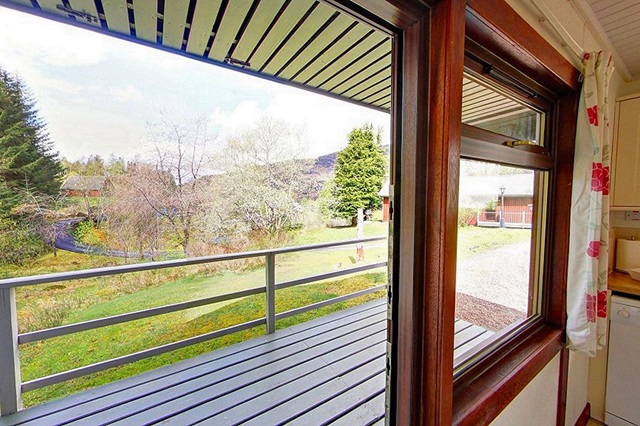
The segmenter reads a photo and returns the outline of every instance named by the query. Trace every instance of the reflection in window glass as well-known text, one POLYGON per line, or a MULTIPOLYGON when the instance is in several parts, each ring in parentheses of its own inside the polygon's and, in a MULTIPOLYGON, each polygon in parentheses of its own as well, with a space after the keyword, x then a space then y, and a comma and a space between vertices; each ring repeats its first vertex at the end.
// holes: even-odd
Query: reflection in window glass
POLYGON ((456 295, 456 331, 454 357, 466 358, 465 354, 504 329, 522 321, 537 311, 534 307, 536 298, 531 285, 534 268, 531 254, 536 194, 536 173, 531 170, 514 168, 485 162, 461 160, 459 204, 458 253, 456 295))
POLYGON ((517 101, 474 79, 466 73, 463 82, 463 94, 462 123, 493 132, 502 134, 518 140, 527 140, 543 145, 539 137, 541 125, 542 115, 517 101))

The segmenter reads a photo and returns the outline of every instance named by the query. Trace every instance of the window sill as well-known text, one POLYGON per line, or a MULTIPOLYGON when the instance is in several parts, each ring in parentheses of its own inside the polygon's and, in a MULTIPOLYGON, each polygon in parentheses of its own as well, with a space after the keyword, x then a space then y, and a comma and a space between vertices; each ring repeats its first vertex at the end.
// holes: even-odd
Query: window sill
POLYGON ((476 365, 454 382, 453 415, 453 425, 480 425, 490 423, 554 357, 562 348, 562 330, 541 324, 538 329, 529 334, 523 339, 516 338, 510 343, 504 346, 496 353, 476 365))

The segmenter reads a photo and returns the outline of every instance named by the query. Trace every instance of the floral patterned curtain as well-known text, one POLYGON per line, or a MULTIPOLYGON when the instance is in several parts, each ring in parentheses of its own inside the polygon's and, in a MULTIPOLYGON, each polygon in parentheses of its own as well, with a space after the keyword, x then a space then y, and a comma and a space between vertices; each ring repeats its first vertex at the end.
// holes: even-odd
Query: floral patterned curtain
POLYGON ((567 300, 567 335, 569 348, 593 357, 598 349, 602 349, 606 343, 608 251, 609 216, 609 199, 610 139, 608 94, 610 77, 614 69, 611 54, 604 52, 592 52, 584 55, 582 73, 584 80, 579 106, 576 138, 572 195, 567 300))

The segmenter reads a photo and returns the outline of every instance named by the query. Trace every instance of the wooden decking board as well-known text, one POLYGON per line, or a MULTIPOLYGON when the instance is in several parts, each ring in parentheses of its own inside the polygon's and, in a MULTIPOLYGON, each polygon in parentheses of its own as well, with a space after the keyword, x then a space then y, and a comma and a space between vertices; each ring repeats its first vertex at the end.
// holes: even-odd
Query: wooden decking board
POLYGON ((256 385, 264 378, 279 375, 280 380, 286 380, 286 372, 310 360, 349 344, 351 339, 357 340, 384 331, 383 324, 376 323, 371 326, 354 332, 351 336, 347 335, 334 340, 329 339, 322 344, 314 346, 308 349, 284 354, 276 360, 270 357, 263 359, 258 359, 256 363, 251 362, 238 371, 208 375, 152 395, 147 398, 139 399, 131 402, 141 411, 137 412, 130 406, 118 406, 107 412, 98 413, 101 419, 122 420, 122 424, 143 424, 154 419, 164 419, 224 396, 256 385))
MULTIPOLYGON (((93 414, 102 421, 115 421, 124 420, 129 424, 142 424, 153 419, 162 419, 174 413, 183 411, 191 407, 205 402, 213 396, 217 397, 254 384, 261 377, 265 377, 287 369, 348 344, 353 340, 362 338, 383 330, 384 326, 379 319, 373 325, 361 320, 356 322, 353 330, 337 328, 317 336, 312 337, 307 341, 299 342, 247 359, 232 360, 224 359, 219 366, 208 365, 215 371, 201 373, 195 378, 172 386, 170 380, 166 378, 166 386, 161 390, 147 395, 93 414), (224 365, 228 361, 232 361, 231 365, 224 365)), ((78 424, 91 420, 91 415, 78 420, 78 424)), ((381 318, 385 315, 381 313, 377 315, 381 318)))
POLYGON ((370 344, 365 348, 361 348, 362 345, 353 346, 347 354, 336 354, 336 360, 329 359, 325 362, 320 362, 316 359, 307 362, 313 369, 309 374, 297 376, 296 372, 288 371, 281 373, 293 379, 281 385, 269 388, 270 378, 263 380, 261 384, 264 390, 260 395, 253 396, 248 394, 253 392, 253 387, 231 395, 227 395, 229 401, 216 400, 198 407, 191 411, 171 418, 166 424, 187 424, 186 420, 190 418, 200 418, 211 424, 238 424, 244 422, 265 412, 277 405, 288 404, 293 399, 313 388, 324 384, 339 377, 360 366, 363 360, 369 361, 379 359, 384 355, 385 349, 384 341, 386 333, 380 333, 368 339, 364 344, 370 344))
POLYGON ((483 341, 494 335, 492 331, 485 330, 484 332, 477 335, 472 339, 468 341, 454 350, 454 359, 460 357, 466 352, 470 350, 483 341))
MULTIPOLYGON (((263 413, 258 416, 244 422, 243 425, 252 426, 259 426, 281 424, 290 422, 310 411, 332 400, 332 395, 340 395, 350 388, 352 384, 357 384, 367 380, 379 373, 379 368, 384 368, 384 356, 374 359, 343 375, 311 389, 288 401, 284 404, 280 404, 273 407, 268 411, 263 413)), ((317 424, 317 422, 313 422, 310 424, 317 424)))
MULTIPOLYGON (((41 426, 67 424, 91 425, 98 424, 154 424, 159 422, 170 425, 202 424, 223 425, 239 424, 272 425, 290 421, 294 424, 383 425, 385 376, 386 304, 384 298, 355 308, 304 323, 165 367, 20 412, 0 419, 0 426, 24 424, 41 426)), ((455 355, 462 354, 494 333, 458 319, 455 324, 455 355)))
POLYGON ((482 328, 475 325, 471 325, 473 326, 466 328, 458 333, 454 337, 454 350, 464 345, 468 342, 474 339, 479 335, 483 334, 486 330, 482 328))
MULTIPOLYGON (((215 412, 215 404, 211 404, 211 407, 199 407, 191 413, 186 413, 196 418, 203 418, 202 424, 240 424, 264 413, 277 405, 287 403, 313 387, 322 385, 336 379, 336 373, 329 371, 328 366, 325 366, 306 376, 297 378, 284 386, 272 389, 256 398, 245 401, 237 405, 229 405, 224 412, 215 412), (216 415, 209 417, 208 411, 216 415), (201 416, 197 411, 203 411, 201 416)), ((336 362, 342 375, 360 366, 354 364, 354 355, 336 362)), ((366 359, 378 359, 384 350, 384 344, 378 344, 362 352, 361 356, 366 359)), ((177 416, 166 423, 179 425, 184 423, 188 416, 177 416)))
MULTIPOLYGON (((368 320, 372 315, 378 315, 384 307, 384 301, 373 301, 350 310, 344 311, 281 330, 275 334, 262 336, 194 358, 103 386, 57 401, 35 407, 15 414, 11 417, 12 425, 31 420, 40 419, 45 424, 57 424, 62 421, 68 421, 83 417, 91 413, 133 400, 163 389, 159 383, 165 379, 169 380, 168 386, 173 386, 195 378, 200 369, 211 370, 208 364, 242 354, 248 357, 263 354, 285 344, 303 340, 321 331, 342 328, 342 321, 368 320), (306 324, 310 327, 299 327, 306 324)), ((5 419, 0 419, 0 425, 5 425, 5 419)))
POLYGON ((385 398, 384 389, 372 398, 340 417, 331 422, 332 425, 344 425, 348 426, 365 425, 365 426, 377 424, 383 425, 385 415, 384 411, 385 403, 385 398))
MULTIPOLYGON (((365 426, 385 426, 385 422, 384 418, 372 423, 365 426)), ((383 403, 384 405, 384 400, 383 403)), ((352 426, 354 425, 349 425, 352 426)))
MULTIPOLYGON (((302 426, 313 424, 327 424, 332 422, 362 404, 363 399, 368 400, 367 396, 376 394, 380 392, 384 392, 385 384, 384 364, 376 362, 365 367, 361 368, 364 378, 342 391, 325 398, 320 405, 298 417, 292 420, 287 424, 302 426)), ((384 414, 384 404, 380 408, 380 413, 384 414)))
POLYGON ((457 318, 454 324, 454 332, 455 334, 459 333, 465 329, 466 329, 472 326, 473 325, 465 321, 458 319, 457 318))

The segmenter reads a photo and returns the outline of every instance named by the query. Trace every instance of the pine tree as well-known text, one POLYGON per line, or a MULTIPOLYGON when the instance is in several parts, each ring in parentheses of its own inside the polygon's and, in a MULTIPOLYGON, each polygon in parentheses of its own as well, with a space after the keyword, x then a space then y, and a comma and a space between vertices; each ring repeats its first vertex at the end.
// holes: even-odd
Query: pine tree
POLYGON ((22 193, 28 191, 50 195, 55 195, 59 192, 62 169, 57 152, 53 151, 52 143, 46 131, 46 124, 39 116, 35 103, 26 86, 19 77, 13 76, 0 68, 0 215, 5 214, 22 201, 22 193))
POLYGON ((380 208, 381 201, 378 195, 384 180, 386 169, 386 159, 380 145, 380 133, 375 134, 371 124, 366 124, 365 126, 352 130, 348 136, 349 144, 337 156, 334 182, 335 186, 334 192, 337 200, 333 208, 336 216, 353 219, 357 214, 357 208, 370 209, 380 208))

